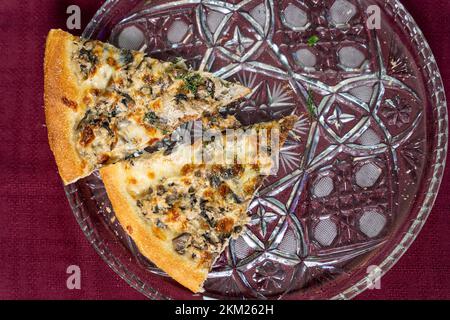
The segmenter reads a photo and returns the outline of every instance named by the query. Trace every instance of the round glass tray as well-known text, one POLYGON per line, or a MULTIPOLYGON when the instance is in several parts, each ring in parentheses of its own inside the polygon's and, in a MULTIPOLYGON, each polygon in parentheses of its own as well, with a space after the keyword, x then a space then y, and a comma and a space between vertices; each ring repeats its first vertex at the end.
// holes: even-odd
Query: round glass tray
POLYGON ((445 95, 438 68, 428 44, 409 13, 397 0, 232 0, 128 1, 110 0, 105 3, 84 32, 85 37, 98 39, 131 49, 145 50, 153 57, 164 59, 181 56, 194 68, 209 70, 224 78, 237 80, 252 88, 254 92, 238 107, 241 120, 247 123, 265 120, 284 114, 296 113, 301 116, 281 153, 279 175, 268 178, 249 207, 252 217, 246 233, 232 243, 216 263, 205 285, 204 295, 194 295, 171 279, 141 255, 117 222, 101 181, 96 173, 66 188, 67 196, 82 230, 107 264, 132 286, 148 297, 160 299, 211 298, 311 299, 352 298, 372 284, 373 278, 388 271, 408 248, 424 224, 434 202, 443 173, 447 151, 447 112, 445 95), (381 29, 369 28, 367 7, 377 5, 381 13, 381 29), (307 108, 315 110, 316 116, 305 116, 307 108))

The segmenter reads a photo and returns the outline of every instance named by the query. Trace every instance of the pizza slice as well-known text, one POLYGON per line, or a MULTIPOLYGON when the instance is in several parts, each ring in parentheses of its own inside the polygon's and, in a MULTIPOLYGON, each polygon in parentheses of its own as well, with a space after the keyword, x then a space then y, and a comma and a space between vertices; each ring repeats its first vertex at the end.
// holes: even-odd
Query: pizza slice
POLYGON ((118 220, 137 245, 141 253, 181 284, 194 292, 202 292, 202 286, 215 260, 225 248, 230 238, 238 236, 243 230, 248 221, 247 208, 263 177, 271 172, 275 163, 276 153, 285 140, 297 117, 290 116, 277 121, 261 123, 238 130, 227 130, 226 134, 218 131, 203 135, 207 139, 198 139, 192 143, 180 144, 172 150, 162 150, 101 168, 100 173, 118 220))
POLYGON ((209 73, 193 71, 187 68, 183 61, 164 62, 148 57, 143 53, 119 49, 102 42, 82 39, 60 30, 51 30, 47 39, 44 68, 45 79, 44 94, 46 118, 50 146, 54 154, 63 183, 68 184, 88 175, 94 170, 104 165, 114 163, 162 139, 183 123, 200 118, 206 112, 213 115, 221 108, 247 95, 251 90, 238 84, 225 81, 209 73))

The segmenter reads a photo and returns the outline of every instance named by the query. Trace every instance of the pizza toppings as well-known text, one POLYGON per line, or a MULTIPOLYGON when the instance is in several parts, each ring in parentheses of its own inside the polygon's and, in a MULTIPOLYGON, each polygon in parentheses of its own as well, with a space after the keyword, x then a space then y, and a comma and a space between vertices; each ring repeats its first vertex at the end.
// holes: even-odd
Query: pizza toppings
MULTIPOLYGON (((197 292, 200 288, 215 260, 227 245, 230 239, 240 235, 249 219, 247 209, 251 199, 262 179, 262 173, 269 172, 273 162, 269 161, 272 152, 266 152, 256 157, 256 161, 237 163, 237 152, 244 151, 246 156, 254 157, 256 145, 249 145, 243 149, 243 144, 253 140, 245 134, 236 137, 235 145, 225 143, 228 138, 220 130, 211 133, 215 138, 210 140, 206 147, 202 139, 189 142, 176 144, 168 154, 165 149, 143 154, 132 163, 124 162, 100 169, 109 195, 112 188, 119 188, 125 199, 129 199, 130 206, 127 211, 117 211, 120 220, 122 215, 134 221, 132 237, 150 259, 184 285, 188 281, 173 269, 191 270, 203 274, 194 285, 186 285, 192 290, 197 292), (221 162, 203 163, 192 162, 192 157, 184 157, 187 153, 195 156, 198 152, 207 153, 210 159, 219 159, 222 155, 230 152, 235 160, 230 163, 221 162), (140 235, 148 232, 162 243, 154 243, 152 251, 145 251, 147 243, 135 233, 137 228, 142 228, 140 235), (162 257, 154 250, 160 246, 162 257), (177 261, 175 267, 168 261, 177 261)), ((263 134, 270 136, 269 132, 282 132, 281 143, 285 140, 288 131, 292 128, 295 117, 288 117, 279 121, 257 124, 244 129, 244 133, 263 134)), ((112 197, 113 206, 117 199, 112 197)))
MULTIPOLYGON (((186 144, 177 145, 167 154, 164 149, 152 154, 145 154, 132 165, 127 167, 125 174, 135 179, 135 183, 128 182, 127 187, 134 198, 141 219, 159 233, 165 234, 172 242, 172 248, 176 254, 209 268, 216 257, 220 254, 230 238, 241 233, 248 219, 247 214, 247 206, 261 179, 260 172, 266 172, 271 163, 267 160, 244 163, 192 163, 190 158, 180 160, 182 156, 188 152, 186 148, 191 147, 194 154, 199 151, 208 154, 210 159, 218 159, 222 153, 230 152, 219 148, 225 146, 226 137, 219 132, 212 133, 216 138, 210 140, 206 147, 202 141, 197 141, 194 145, 186 144)), ((278 130, 278 123, 272 122, 253 126, 246 131, 255 133, 265 133, 273 127, 278 130)), ((253 156, 255 145, 244 149, 247 155, 253 156)), ((244 135, 236 141, 236 145, 242 145, 241 139, 251 140, 244 135)), ((264 157, 270 157, 270 153, 264 153, 264 157)))
POLYGON ((134 61, 134 56, 130 50, 124 49, 123 49, 120 54, 120 60, 124 66, 128 66, 129 65, 134 61))
MULTIPOLYGON (((235 223, 245 224, 246 220, 245 210, 240 207, 236 201, 224 197, 220 190, 224 188, 231 190, 225 186, 218 175, 205 173, 210 170, 203 165, 183 165, 179 176, 157 180, 156 187, 150 187, 142 193, 136 203, 144 219, 164 230, 170 229, 173 234, 172 242, 176 252, 191 259, 200 261, 202 252, 206 250, 211 253, 211 258, 217 255, 222 249, 233 229, 235 223), (190 184, 184 184, 184 180, 189 180, 190 184)), ((233 167, 223 169, 224 172, 233 172, 233 167)), ((212 263, 203 257, 202 263, 212 263)), ((241 230, 237 227, 236 231, 241 230)))
POLYGON ((144 117, 144 121, 149 124, 151 125, 155 125, 159 121, 159 117, 157 116, 155 112, 150 110, 146 113, 145 113, 144 117))
POLYGON ((74 101, 71 100, 66 97, 63 96, 62 99, 62 103, 73 110, 76 111, 76 110, 78 106, 78 104, 74 101))
MULTIPOLYGON (((225 204, 217 208, 217 199, 210 198, 208 200, 190 192, 200 191, 206 186, 199 186, 199 190, 193 190, 193 186, 188 188, 187 192, 183 190, 178 193, 171 187, 165 188, 159 187, 161 196, 150 197, 144 200, 140 200, 142 204, 141 209, 142 216, 150 222, 155 224, 159 228, 165 230, 169 229, 174 234, 172 242, 174 249, 178 254, 183 255, 190 259, 196 260, 202 257, 202 253, 206 251, 210 253, 212 258, 218 255, 221 251, 224 245, 233 231, 239 232, 247 220, 245 213, 245 209, 239 208, 234 204, 225 204), (239 228, 233 229, 236 222, 240 223, 239 228)), ((213 261, 203 258, 202 263, 210 263, 213 261)))
POLYGON ((180 254, 185 254, 186 250, 186 248, 191 240, 192 239, 192 235, 189 233, 182 233, 182 234, 178 236, 172 240, 173 246, 175 251, 180 254))
POLYGON ((99 61, 93 50, 94 46, 94 42, 90 41, 86 41, 82 47, 78 51, 76 55, 74 55, 74 60, 79 68, 79 71, 83 79, 86 80, 90 76, 95 73, 96 67, 99 61))
POLYGON ((194 71, 188 68, 182 59, 171 62, 164 62, 148 57, 143 53, 117 48, 99 41, 80 39, 56 30, 62 36, 71 39, 66 45, 70 53, 68 71, 76 77, 78 83, 70 84, 78 88, 77 101, 62 94, 60 99, 62 104, 75 113, 74 138, 76 151, 90 170, 119 161, 156 143, 185 122, 201 118, 204 111, 213 114, 220 108, 244 96, 249 90, 237 84, 230 84, 207 73, 194 71), (221 87, 222 97, 217 97, 215 91, 221 87))

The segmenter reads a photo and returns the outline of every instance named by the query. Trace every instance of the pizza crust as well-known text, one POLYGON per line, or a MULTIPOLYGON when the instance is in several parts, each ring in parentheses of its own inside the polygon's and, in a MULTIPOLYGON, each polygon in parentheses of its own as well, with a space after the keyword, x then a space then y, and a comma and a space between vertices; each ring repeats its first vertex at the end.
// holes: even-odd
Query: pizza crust
POLYGON ((79 116, 78 104, 80 89, 78 82, 70 68, 70 62, 71 58, 70 47, 72 39, 71 35, 60 30, 52 30, 48 35, 45 54, 44 71, 44 98, 46 122, 50 147, 55 157, 58 169, 61 177, 65 185, 69 184, 80 178, 88 175, 91 170, 85 161, 80 157, 76 148, 76 143, 74 133, 77 120, 79 116))
POLYGON ((122 165, 116 164, 117 165, 107 166, 100 169, 100 174, 115 212, 116 217, 122 226, 133 239, 141 253, 163 270, 176 281, 194 292, 203 292, 202 286, 208 275, 209 269, 204 267, 199 267, 198 263, 176 253, 173 249, 171 241, 163 240, 157 237, 151 228, 141 219, 137 216, 138 208, 135 201, 129 194, 126 189, 125 174, 122 169, 122 165))

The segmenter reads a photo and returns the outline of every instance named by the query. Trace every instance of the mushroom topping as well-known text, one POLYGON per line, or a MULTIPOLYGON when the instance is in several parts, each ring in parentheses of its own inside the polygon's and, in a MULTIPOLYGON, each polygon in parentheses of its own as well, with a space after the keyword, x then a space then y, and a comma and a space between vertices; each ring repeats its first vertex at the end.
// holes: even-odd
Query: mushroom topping
POLYGON ((207 242, 214 245, 220 242, 220 240, 216 234, 214 233, 207 232, 202 235, 207 242))
POLYGON ((211 186, 211 187, 216 188, 221 184, 221 180, 220 179, 217 175, 213 174, 209 176, 209 182, 211 186))
POLYGON ((182 234, 173 239, 172 242, 173 246, 175 251, 180 254, 184 254, 185 252, 185 250, 189 243, 192 237, 193 236, 189 233, 182 233, 182 234))
POLYGON ((172 195, 169 195, 165 198, 167 205, 171 207, 172 206, 174 205, 178 198, 179 197, 175 194, 170 194, 172 195))

